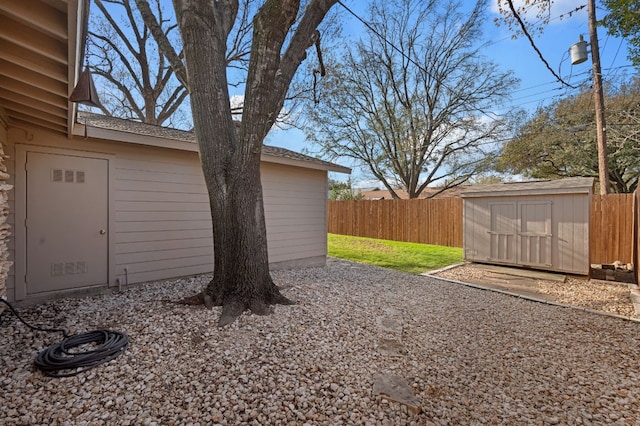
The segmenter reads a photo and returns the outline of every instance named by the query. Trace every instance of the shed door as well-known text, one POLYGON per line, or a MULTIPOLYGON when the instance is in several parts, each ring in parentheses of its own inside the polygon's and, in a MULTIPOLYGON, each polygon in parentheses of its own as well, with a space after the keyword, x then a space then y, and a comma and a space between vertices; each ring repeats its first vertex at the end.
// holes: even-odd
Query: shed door
POLYGON ((490 238, 490 254, 489 258, 496 261, 514 263, 516 259, 516 233, 517 229, 516 222, 516 213, 517 211, 515 203, 498 203, 494 204, 490 204, 490 228, 489 232, 490 238))
POLYGON ((541 202, 523 202, 519 203, 520 213, 520 224, 519 237, 520 243, 518 253, 518 263, 525 265, 540 266, 551 266, 551 207, 552 205, 550 201, 543 201, 541 202))
POLYGON ((26 269, 27 295, 51 291, 106 284, 108 283, 108 160, 73 156, 27 152, 27 213, 26 228, 27 262, 26 269))

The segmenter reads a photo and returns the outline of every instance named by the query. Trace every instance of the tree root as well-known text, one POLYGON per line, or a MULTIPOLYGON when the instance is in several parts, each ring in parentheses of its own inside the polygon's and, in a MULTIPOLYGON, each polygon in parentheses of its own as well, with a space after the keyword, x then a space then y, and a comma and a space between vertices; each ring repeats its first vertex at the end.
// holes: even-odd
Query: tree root
POLYGON ((205 299, 204 297, 204 293, 200 293, 190 296, 188 296, 174 303, 191 306, 206 305, 205 299))
POLYGON ((277 304, 287 306, 294 305, 295 301, 291 300, 280 293, 280 289, 272 283, 272 287, 267 289, 262 295, 256 295, 244 301, 240 296, 234 296, 228 297, 224 301, 222 293, 215 295, 211 295, 211 286, 206 288, 201 292, 184 298, 172 303, 190 306, 199 306, 203 305, 209 309, 215 306, 222 306, 222 312, 218 322, 220 327, 233 323, 246 309, 256 315, 267 315, 272 314, 274 310, 272 306, 277 304))
POLYGON ((224 304, 221 315, 218 321, 218 326, 221 327, 228 325, 232 323, 244 312, 245 308, 244 304, 236 300, 231 300, 224 304))

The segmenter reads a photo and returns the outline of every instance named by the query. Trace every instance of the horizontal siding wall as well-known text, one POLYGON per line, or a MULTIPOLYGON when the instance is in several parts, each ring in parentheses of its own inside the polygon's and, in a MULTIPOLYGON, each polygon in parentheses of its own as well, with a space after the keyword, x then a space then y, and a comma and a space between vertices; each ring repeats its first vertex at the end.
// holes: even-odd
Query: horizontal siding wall
MULTIPOLYGON (((152 156, 144 155, 116 159, 115 181, 116 263, 118 277, 130 283, 184 275, 211 272, 213 263, 212 229, 208 197, 199 161, 196 154, 170 152, 165 158, 159 153, 152 156)), ((262 162, 261 172, 265 204, 265 215, 270 264, 286 263, 326 256, 326 172, 262 162)))
POLYGON ((261 171, 262 175, 263 192, 265 203, 265 214, 269 252, 269 259, 270 263, 293 262, 300 260, 325 256, 327 244, 326 240, 327 230, 327 173, 323 171, 313 170, 267 163, 263 163, 261 171))
POLYGON ((213 255, 211 218, 206 188, 197 155, 192 153, 154 151, 152 156, 147 149, 138 153, 132 151, 126 156, 117 156, 115 160, 115 176, 113 180, 115 193, 115 240, 116 274, 122 281, 131 283, 208 272, 212 270, 213 255))

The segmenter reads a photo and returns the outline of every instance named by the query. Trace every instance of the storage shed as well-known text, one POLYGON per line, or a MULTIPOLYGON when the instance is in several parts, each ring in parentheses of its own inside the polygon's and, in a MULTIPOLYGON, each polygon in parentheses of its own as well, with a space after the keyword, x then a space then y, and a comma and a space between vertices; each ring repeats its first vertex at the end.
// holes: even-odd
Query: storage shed
POLYGON ((504 183, 474 187, 462 193, 463 201, 463 238, 464 258, 469 261, 527 267, 583 275, 589 275, 589 221, 591 197, 594 183, 594 178, 567 178, 556 180, 504 183))

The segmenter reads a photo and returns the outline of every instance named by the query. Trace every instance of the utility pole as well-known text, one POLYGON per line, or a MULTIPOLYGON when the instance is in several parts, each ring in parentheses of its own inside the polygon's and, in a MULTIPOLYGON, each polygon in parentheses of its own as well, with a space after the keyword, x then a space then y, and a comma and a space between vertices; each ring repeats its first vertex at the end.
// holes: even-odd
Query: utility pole
POLYGON ((609 191, 609 171, 607 154, 606 128, 604 99, 598 41, 596 24, 595 5, 595 0, 588 0, 588 15, 590 39, 592 64, 593 74, 596 129, 598 157, 598 164, 600 187, 600 195, 606 195, 609 191))

